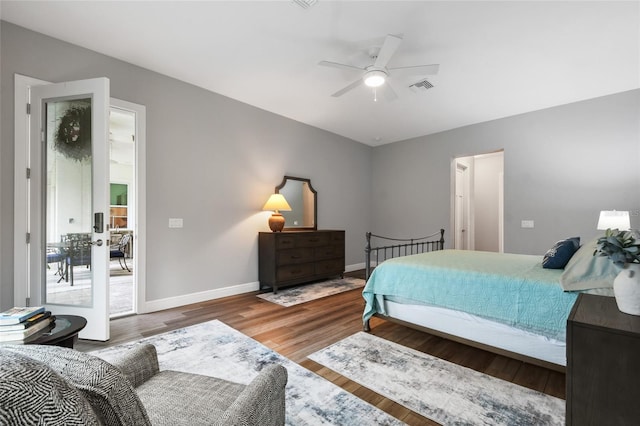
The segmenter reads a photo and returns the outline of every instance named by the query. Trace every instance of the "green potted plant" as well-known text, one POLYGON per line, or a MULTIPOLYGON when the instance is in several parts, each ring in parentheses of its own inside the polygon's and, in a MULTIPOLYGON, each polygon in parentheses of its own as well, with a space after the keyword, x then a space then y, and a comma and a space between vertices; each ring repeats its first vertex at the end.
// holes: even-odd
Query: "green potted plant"
POLYGON ((640 263, 640 243, 637 242, 632 231, 620 231, 617 229, 607 229, 604 236, 598 239, 595 254, 602 256, 607 256, 615 265, 622 267, 626 264, 631 263, 640 263))
POLYGON ((640 315, 640 244, 636 239, 632 231, 621 231, 617 229, 607 229, 604 236, 597 240, 597 245, 594 255, 607 256, 613 263, 621 268, 621 271, 614 280, 614 293, 619 310, 626 313, 634 315, 640 315))

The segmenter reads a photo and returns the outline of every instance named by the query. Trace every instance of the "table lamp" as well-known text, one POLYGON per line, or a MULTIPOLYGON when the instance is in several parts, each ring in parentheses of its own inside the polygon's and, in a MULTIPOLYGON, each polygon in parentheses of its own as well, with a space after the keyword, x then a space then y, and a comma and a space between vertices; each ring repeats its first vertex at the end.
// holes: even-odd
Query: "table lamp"
POLYGON ((285 220, 283 216, 278 211, 290 211, 292 210, 290 206, 282 194, 276 193, 271 195, 261 210, 268 211, 274 211, 268 222, 270 229, 274 232, 281 232, 283 229, 285 224, 285 220))
POLYGON ((597 226, 597 230, 616 229, 625 231, 630 229, 630 217, 628 211, 614 211, 601 211, 600 214, 597 226))

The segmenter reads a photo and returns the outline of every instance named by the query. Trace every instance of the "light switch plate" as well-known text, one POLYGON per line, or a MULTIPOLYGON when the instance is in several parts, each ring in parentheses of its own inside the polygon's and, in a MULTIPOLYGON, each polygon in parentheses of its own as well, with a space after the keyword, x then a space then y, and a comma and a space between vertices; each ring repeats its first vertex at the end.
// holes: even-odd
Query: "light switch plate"
POLYGON ((534 228, 534 221, 532 220, 522 220, 521 223, 521 228, 534 228))
POLYGON ((169 228, 183 228, 183 219, 181 218, 169 218, 169 228))

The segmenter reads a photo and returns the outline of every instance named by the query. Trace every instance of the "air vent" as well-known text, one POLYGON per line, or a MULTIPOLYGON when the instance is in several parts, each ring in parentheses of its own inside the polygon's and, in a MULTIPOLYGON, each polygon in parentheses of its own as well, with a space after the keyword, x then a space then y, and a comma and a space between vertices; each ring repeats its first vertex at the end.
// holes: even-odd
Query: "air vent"
POLYGON ((409 88, 416 92, 425 91, 429 89, 434 87, 435 86, 425 79, 415 83, 409 86, 409 88))
POLYGON ((296 4, 305 9, 306 9, 314 5, 317 1, 318 0, 292 0, 292 2, 296 4))

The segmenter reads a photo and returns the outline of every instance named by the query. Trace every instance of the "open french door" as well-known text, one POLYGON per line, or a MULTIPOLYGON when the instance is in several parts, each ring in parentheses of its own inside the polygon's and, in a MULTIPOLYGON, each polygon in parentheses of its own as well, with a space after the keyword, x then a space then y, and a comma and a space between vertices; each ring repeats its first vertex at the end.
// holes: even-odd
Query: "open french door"
POLYGON ((80 333, 79 338, 104 341, 109 340, 109 235, 107 227, 109 214, 109 168, 108 145, 109 119, 109 81, 106 77, 70 82, 32 86, 30 94, 31 115, 30 134, 30 170, 29 209, 30 259, 29 274, 31 305, 43 305, 55 315, 64 314, 84 316, 87 320, 87 327, 80 333))

